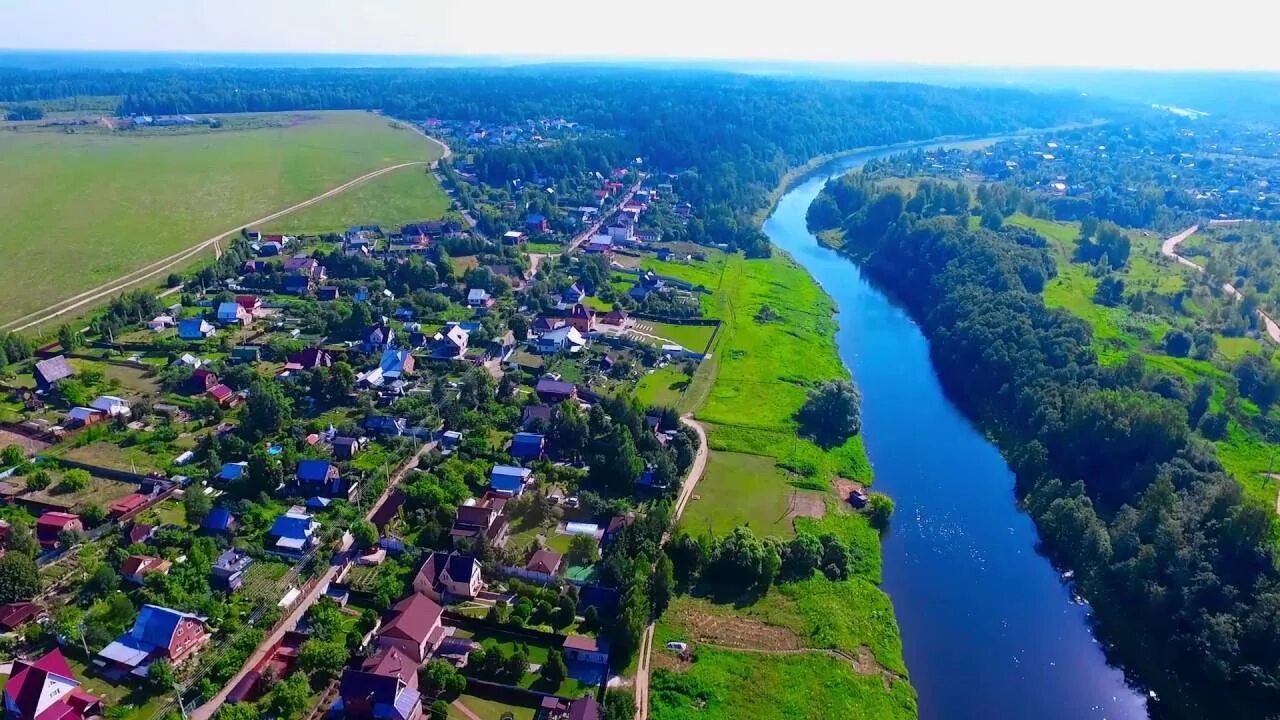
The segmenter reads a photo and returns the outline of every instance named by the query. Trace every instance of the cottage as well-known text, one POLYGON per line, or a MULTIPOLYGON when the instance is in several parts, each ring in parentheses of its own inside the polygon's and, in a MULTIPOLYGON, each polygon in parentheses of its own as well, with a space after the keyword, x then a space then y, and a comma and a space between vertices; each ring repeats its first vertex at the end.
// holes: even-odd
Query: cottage
POLYGON ((323 460, 308 459, 299 462, 296 474, 297 484, 304 494, 317 493, 322 497, 331 498, 344 498, 351 502, 358 487, 358 483, 349 484, 342 478, 338 466, 323 460))
POLYGON ((318 542, 317 531, 321 525, 311 516, 299 508, 295 508, 276 518, 268 534, 270 539, 265 551, 289 558, 298 558, 308 553, 318 542))
POLYGON ((574 283, 560 293, 561 301, 566 304, 574 304, 582 302, 586 295, 582 288, 576 283, 574 283))
POLYGON ((458 325, 452 325, 446 330, 435 335, 432 354, 434 358, 453 359, 462 357, 466 352, 469 341, 469 333, 458 325))
POLYGON ((129 405, 124 399, 115 396, 105 395, 100 395, 89 405, 94 409, 103 412, 112 417, 128 417, 131 413, 129 405))
POLYGON ((26 624, 42 617, 46 614, 44 608, 32 602, 15 602, 0 606, 0 631, 11 632, 20 628, 26 624))
POLYGON ((375 434, 391 436, 399 436, 404 434, 407 430, 407 421, 403 418, 396 418, 388 416, 372 416, 367 418, 364 424, 365 429, 370 432, 375 434))
POLYGON ((117 520, 130 513, 138 510, 146 506, 148 500, 148 496, 138 493, 133 493, 113 503, 109 508, 109 513, 112 518, 117 520))
POLYGON ((596 320, 596 313, 584 305, 580 303, 574 305, 566 321, 568 325, 577 329, 583 336, 587 336, 594 329, 596 320))
POLYGON ((261 359, 261 347, 253 345, 234 346, 229 356, 228 361, 232 363, 258 363, 261 359))
POLYGON ((181 366, 188 367, 192 369, 199 369, 205 362, 190 353, 184 353, 175 360, 172 364, 174 366, 181 366))
POLYGON ((528 237, 525 233, 518 231, 509 231, 503 234, 503 243, 506 245, 518 245, 526 243, 528 241, 528 237))
POLYGON ((235 302, 222 302, 217 309, 217 321, 225 325, 237 325, 246 326, 252 323, 253 317, 251 313, 235 302))
POLYGON ((478 595, 484 586, 479 562, 472 557, 456 553, 433 552, 426 559, 413 581, 413 586, 416 592, 421 593, 439 602, 446 602, 446 598, 460 598, 473 599, 478 595))
POLYGON ((468 307, 479 309, 487 308, 493 305, 493 299, 488 292, 481 288, 469 289, 466 302, 468 307))
POLYGON ((613 238, 608 235, 598 235, 591 238, 586 245, 585 252, 592 254, 611 254, 613 251, 613 238))
POLYGON ((70 365, 66 357, 61 355, 36 362, 33 372, 37 387, 42 390, 50 390, 58 381, 74 376, 75 372, 70 365))
POLYGON ((606 643, 595 638, 576 635, 568 635, 561 645, 567 662, 579 662, 592 665, 608 665, 608 647, 606 643))
POLYGON ((67 421, 67 425, 74 427, 86 427, 97 423, 107 419, 107 415, 95 409, 83 407, 74 407, 68 412, 67 421))
POLYGON ((571 325, 565 325, 539 335, 534 342, 534 349, 541 354, 554 354, 560 352, 578 352, 588 343, 578 328, 571 325))
POLYGON ((383 625, 376 642, 378 647, 384 650, 394 648, 399 650, 412 660, 419 663, 425 662, 442 636, 442 622, 443 608, 424 594, 416 592, 392 606, 392 614, 387 623, 383 625))
POLYGON ((160 315, 147 322, 147 327, 150 331, 158 333, 164 331, 169 328, 176 327, 176 320, 171 315, 160 315))
POLYGON ((163 659, 173 664, 181 663, 200 649, 210 638, 206 619, 196 615, 149 604, 143 606, 131 630, 119 637, 99 652, 98 656, 118 668, 144 678, 150 665, 154 660, 163 659))
POLYGON ((143 584, 147 575, 152 574, 158 574, 167 575, 173 565, 170 561, 146 555, 132 555, 123 562, 120 569, 121 576, 128 581, 139 585, 143 584))
POLYGON ((235 482, 244 477, 247 472, 248 463, 243 461, 232 463, 224 463, 221 468, 219 473, 217 479, 228 482, 235 482))
POLYGON ((542 434, 527 432, 519 432, 514 435, 510 447, 510 454, 514 457, 521 460, 534 460, 542 457, 545 447, 545 438, 542 434))
POLYGON ((413 374, 415 367, 415 359, 409 351, 392 349, 384 351, 380 361, 379 369, 383 377, 392 381, 402 379, 413 374))
POLYGON ((187 384, 189 391, 193 394, 202 394, 207 392, 219 384, 218 376, 212 371, 205 368, 200 368, 193 372, 187 384))
POLYGON ((528 572, 549 577, 557 576, 564 560, 561 554, 547 548, 538 548, 531 556, 525 567, 528 572))
POLYGON ((60 534, 66 531, 72 531, 79 532, 83 531, 83 524, 77 515, 64 512, 51 511, 43 514, 37 519, 36 528, 36 537, 43 549, 48 550, 55 549, 60 546, 60 534))
POLYGON ((502 496, 487 494, 485 498, 476 503, 469 502, 457 508, 454 522, 449 534, 456 540, 475 540, 483 536, 491 546, 504 546, 507 540, 509 531, 509 524, 502 514, 507 498, 502 496))
POLYGON ((312 347, 287 357, 288 364, 296 365, 300 369, 305 369, 307 370, 328 368, 332 366, 333 362, 332 356, 329 352, 318 347, 312 347))
POLYGON ((207 322, 202 318, 193 318, 180 321, 178 325, 178 335, 180 339, 192 341, 198 341, 206 339, 212 336, 216 331, 213 325, 207 322))
POLYGON ((380 352, 393 346, 394 342, 395 334, 393 329, 385 324, 381 324, 373 328, 366 334, 365 339, 362 343, 362 347, 367 353, 380 352))
POLYGON ((528 232, 535 233, 549 232, 550 228, 549 222, 546 217, 540 214, 533 213, 526 216, 525 227, 528 232))
POLYGON ((236 519, 226 508, 213 508, 205 517, 201 525, 201 530, 214 534, 231 534, 234 530, 236 526, 236 519))
POLYGON ((12 720, 83 720, 103 715, 101 699, 81 689, 73 670, 59 649, 55 648, 37 660, 15 659, 4 687, 5 714, 12 720))
POLYGON ((505 359, 514 351, 516 344, 514 333, 509 329, 490 340, 486 352, 489 357, 495 359, 505 359))
POLYGON ((550 428, 553 416, 551 406, 547 405, 531 405, 525 407, 522 414, 521 425, 522 429, 526 431, 536 429, 545 430, 550 428))
POLYGON ((535 387, 535 391, 544 402, 556 403, 577 397, 577 387, 573 384, 545 377, 540 379, 535 387))
POLYGON ((489 487, 491 491, 500 495, 508 497, 516 497, 522 494, 526 484, 531 482, 533 470, 521 467, 498 465, 491 470, 489 487))
POLYGON ((332 442, 334 457, 339 460, 348 461, 353 459, 364 446, 367 441, 363 438, 335 437, 332 442))
POLYGON ((209 398, 222 407, 233 407, 239 404, 241 400, 240 396, 234 392, 231 388, 224 384, 217 384, 209 389, 206 394, 209 398))
POLYGON ((348 720, 418 720, 422 714, 422 701, 418 689, 418 664, 397 647, 391 645, 365 660, 358 669, 348 667, 343 670, 338 689, 339 699, 334 705, 331 717, 344 717, 348 720))
POLYGON ((221 554, 216 560, 211 569, 210 580, 211 587, 229 594, 237 590, 242 586, 245 572, 253 562, 252 557, 236 549, 229 549, 221 554))
POLYGON ((146 542, 151 539, 156 530, 155 526, 149 524, 137 522, 133 522, 129 526, 123 533, 123 538, 125 547, 146 542))

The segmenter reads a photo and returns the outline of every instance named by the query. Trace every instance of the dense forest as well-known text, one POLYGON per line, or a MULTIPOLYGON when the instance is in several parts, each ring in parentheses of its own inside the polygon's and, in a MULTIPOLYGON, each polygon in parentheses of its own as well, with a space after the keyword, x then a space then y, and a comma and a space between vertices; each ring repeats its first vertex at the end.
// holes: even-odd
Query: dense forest
POLYGON ((907 84, 878 84, 767 78, 717 73, 547 67, 509 69, 391 70, 297 69, 258 70, 220 69, 125 72, 0 70, 0 101, 29 102, 76 94, 121 96, 121 115, 339 109, 375 109, 413 122, 431 118, 499 124, 558 117, 596 129, 592 137, 545 147, 495 148, 475 154, 476 174, 489 185, 504 185, 517 178, 556 177, 626 165, 641 157, 646 168, 676 173, 677 194, 697 208, 698 219, 688 234, 694 239, 725 243, 757 255, 767 254, 769 245, 750 218, 789 169, 819 155, 858 147, 927 139, 943 135, 977 135, 1091 119, 1106 111, 1099 103, 1071 95, 1038 95, 1014 90, 941 88, 907 84))
POLYGON ((1020 227, 970 227, 968 213, 949 214, 950 201, 921 202, 892 191, 879 191, 855 174, 829 184, 809 218, 814 229, 843 229, 844 249, 897 294, 928 334, 936 367, 952 399, 997 440, 1018 477, 1017 492, 1038 525, 1046 550, 1060 565, 1074 569, 1077 586, 1090 601, 1113 658, 1159 695, 1152 703, 1152 716, 1167 718, 1267 718, 1280 706, 1280 579, 1272 542, 1272 512, 1242 499, 1241 487, 1223 472, 1211 445, 1194 432, 1189 416, 1201 402, 1174 378, 1132 362, 1109 368, 1097 364, 1088 325, 1064 311, 1047 308, 1038 293, 1056 270, 1043 237, 1020 227))

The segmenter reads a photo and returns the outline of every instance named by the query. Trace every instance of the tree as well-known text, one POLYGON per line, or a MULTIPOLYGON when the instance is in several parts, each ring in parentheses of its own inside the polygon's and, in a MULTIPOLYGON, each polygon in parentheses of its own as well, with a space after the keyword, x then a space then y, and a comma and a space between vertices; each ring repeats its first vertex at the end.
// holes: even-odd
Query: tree
POLYGON ((279 383, 263 379, 255 379, 251 384, 249 397, 242 418, 242 427, 250 436, 261 438, 277 433, 287 425, 291 414, 290 404, 279 383))
POLYGON ((293 673, 289 677, 275 685, 268 698, 266 704, 269 711, 281 720, 289 720, 298 716, 308 707, 311 691, 307 676, 303 673, 293 673))
POLYGON ((10 525, 6 540, 7 549, 9 553, 23 554, 35 558, 40 552, 40 547, 29 524, 23 519, 18 516, 9 521, 10 525))
POLYGON ((82 491, 88 487, 91 481, 91 475, 85 470, 78 468, 74 468, 64 472, 62 480, 57 487, 58 491, 64 493, 70 493, 82 491))
POLYGON ((528 653, 522 645, 509 655, 502 662, 501 672, 509 678, 514 679, 520 678, 526 671, 529 663, 528 653))
POLYGON ((377 544, 379 537, 377 529, 372 522, 363 519, 357 521, 352 524, 350 530, 354 538, 357 547, 364 548, 370 548, 377 544))
POLYGON ((877 529, 883 531, 887 529, 894 509, 894 502, 889 496, 878 492, 871 492, 866 509, 866 514, 871 525, 877 529))
POLYGON ((861 431, 860 407, 862 398, 857 386, 846 380, 835 380, 824 383, 809 393, 808 399, 798 414, 798 418, 807 433, 813 436, 824 447, 835 447, 861 431))
POLYGON ((246 469, 245 478, 248 482, 247 492, 244 494, 270 493, 284 481, 284 472, 283 467, 278 457, 268 454, 262 447, 258 447, 250 457, 246 469))
POLYGON ((79 514, 85 526, 91 528, 99 525, 106 520, 108 513, 100 504, 94 503, 90 503, 81 509, 79 514))
POLYGON ((983 212, 980 223, 983 228, 994 231, 998 231, 1002 229, 1004 224, 1004 219, 997 209, 989 207, 983 212))
POLYGON ((158 659, 151 663, 147 671, 147 677, 149 685, 157 692, 166 692, 171 690, 174 686, 176 681, 174 672, 172 666, 168 660, 164 659, 158 659))
POLYGON ((523 316, 519 314, 513 314, 508 321, 508 326, 512 333, 517 343, 523 342, 527 339, 529 330, 529 324, 527 319, 523 316))
POLYGON ((51 625, 55 634, 73 646, 80 643, 85 618, 84 611, 74 603, 57 607, 51 614, 51 625))
POLYGON ((419 686, 424 693, 430 696, 438 696, 455 697, 463 692, 466 687, 466 680, 451 663, 443 660, 432 660, 418 670, 419 686))
POLYGON ((23 464, 25 461, 25 453, 22 447, 15 445, 7 445, 0 453, 0 462, 5 468, 23 464))
POLYGON ((300 649, 298 658, 299 668, 309 675, 316 676, 324 680, 336 677, 341 671, 347 660, 348 654, 346 643, 343 639, 331 639, 311 638, 306 641, 300 649))
POLYGON ((447 720, 450 714, 450 704, 443 700, 434 700, 430 706, 430 711, 432 720, 447 720))
POLYGON ((183 504, 185 517, 188 523, 197 527, 205 518, 212 509, 213 501, 209 496, 199 491, 198 487, 189 489, 183 496, 183 504))
POLYGON ((658 618, 664 613, 669 604, 674 591, 675 585, 673 564, 670 558, 665 554, 661 554, 656 564, 654 574, 650 577, 649 594, 653 615, 658 618))
POLYGON ((599 487, 603 487, 618 493, 628 492, 640 478, 644 468, 644 461, 637 452, 631 431, 621 425, 615 425, 602 442, 602 451, 591 464, 589 475, 590 482, 599 487))
POLYGON ((64 325, 60 327, 58 334, 60 346, 64 352, 70 353, 79 348, 82 342, 82 338, 81 333, 68 325, 64 325))
POLYGON ((1102 305, 1113 307, 1119 306, 1123 301, 1123 296, 1125 289, 1125 283, 1123 279, 1112 274, 1107 274, 1098 284, 1093 297, 1094 301, 1102 305))
POLYGON ((94 597, 104 597, 115 591, 119 587, 120 575, 114 571, 110 565, 104 562, 99 562, 85 583, 85 590, 94 597))
POLYGON ((599 560, 599 547, 594 538, 588 535, 576 534, 571 538, 565 558, 569 566, 580 566, 589 565, 599 560))
POLYGON ((546 662, 541 665, 540 672, 541 677, 549 683, 558 687, 564 680, 567 676, 568 672, 567 667, 562 652, 558 649, 553 648, 548 654, 548 658, 546 662))
POLYGON ((1189 353, 1192 347, 1192 337, 1183 331, 1178 329, 1172 329, 1166 333, 1163 339, 1163 344, 1165 352, 1174 357, 1186 357, 1189 353))
POLYGON ((29 600, 39 592, 40 586, 38 569, 34 560, 30 555, 19 553, 7 553, 0 557, 0 603, 8 603, 29 600))
POLYGON ((215 715, 215 720, 259 720, 260 716, 260 711, 255 703, 242 702, 240 703, 225 703, 219 707, 215 715))
POLYGON ((603 711, 603 720, 632 720, 636 714, 634 694, 628 692, 609 689, 606 693, 603 711))

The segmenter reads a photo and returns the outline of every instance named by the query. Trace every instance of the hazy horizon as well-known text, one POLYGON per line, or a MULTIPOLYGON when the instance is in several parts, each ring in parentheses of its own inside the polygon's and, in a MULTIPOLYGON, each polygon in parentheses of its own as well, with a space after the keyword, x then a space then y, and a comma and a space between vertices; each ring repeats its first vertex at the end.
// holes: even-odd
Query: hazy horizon
POLYGON ((123 5, 77 0, 0 0, 0 47, 10 51, 324 55, 509 59, 519 62, 740 62, 1055 70, 1280 71, 1280 57, 1268 34, 1280 11, 1241 0, 1224 0, 1214 6, 1216 16, 1252 18, 1227 32, 1206 31, 1206 18, 1193 13, 1159 12, 1106 0, 1082 0, 1063 13, 1057 7, 1004 0, 833 8, 820 0, 792 0, 780 14, 777 6, 739 4, 731 9, 677 0, 654 0, 634 8, 602 6, 582 0, 551 0, 536 6, 511 0, 494 0, 481 6, 459 0, 377 0, 361 4, 330 0, 226 0, 213 6, 192 0, 137 0, 123 5))

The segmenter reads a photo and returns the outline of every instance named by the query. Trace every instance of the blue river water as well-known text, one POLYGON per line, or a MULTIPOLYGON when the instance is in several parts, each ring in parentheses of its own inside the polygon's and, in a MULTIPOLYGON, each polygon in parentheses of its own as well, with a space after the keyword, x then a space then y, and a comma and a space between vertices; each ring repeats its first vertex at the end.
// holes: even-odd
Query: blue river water
POLYGON ((1036 552, 1037 535, 1032 521, 1015 506, 1013 475, 994 445, 972 427, 944 395, 929 356, 927 342, 914 320, 866 279, 854 262, 818 244, 805 227, 805 211, 827 180, 886 152, 875 151, 839 159, 792 187, 763 226, 771 241, 805 267, 838 304, 838 351, 863 392, 863 435, 875 474, 875 487, 893 497, 897 507, 884 547, 884 586, 892 599, 902 633, 905 657, 923 720, 1135 720, 1147 718, 1145 694, 1128 686, 1121 671, 1109 666, 1090 629, 1087 607, 1073 602, 1071 592, 1045 558, 1036 552))

